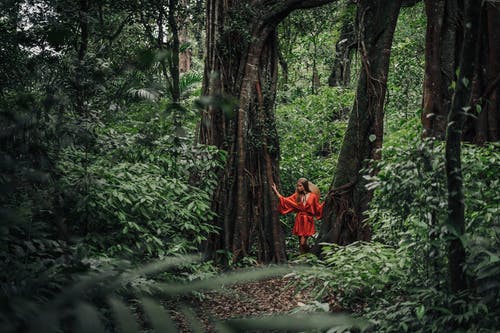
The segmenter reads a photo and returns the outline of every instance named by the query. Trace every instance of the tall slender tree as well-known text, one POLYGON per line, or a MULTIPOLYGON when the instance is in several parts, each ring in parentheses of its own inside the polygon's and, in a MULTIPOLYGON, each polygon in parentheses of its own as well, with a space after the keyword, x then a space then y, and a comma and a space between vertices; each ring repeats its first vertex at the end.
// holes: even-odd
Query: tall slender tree
POLYGON ((466 0, 463 20, 464 32, 463 43, 460 56, 458 79, 449 112, 446 136, 446 171, 448 191, 448 226, 451 230, 450 241, 448 249, 448 257, 450 284, 453 291, 458 291, 466 289, 466 283, 464 267, 465 259, 465 250, 460 238, 463 234, 465 229, 464 212, 464 200, 461 161, 461 144, 462 130, 465 120, 465 116, 471 106, 472 78, 474 74, 474 70, 478 60, 475 56, 475 51, 477 46, 481 7, 480 1, 466 0))
POLYGON ((340 34, 339 39, 335 46, 335 56, 332 67, 332 71, 328 79, 329 86, 347 86, 350 81, 351 57, 357 46, 355 27, 356 26, 354 13, 352 15, 354 4, 350 3, 346 8, 343 18, 342 26, 340 30, 340 34))
MULTIPOLYGON (((358 49, 361 55, 362 68, 358 82, 356 97, 351 113, 338 161, 337 169, 328 195, 325 202, 325 209, 318 242, 333 242, 339 244, 345 244, 362 239, 369 239, 370 235, 368 227, 363 226, 364 213, 371 197, 371 192, 366 189, 365 182, 359 173, 366 159, 380 159, 380 149, 382 144, 383 128, 384 104, 391 47, 395 28, 402 1, 364 0, 358 2, 357 20, 359 24, 359 44, 358 49)), ((319 246, 314 246, 317 252, 319 246)))

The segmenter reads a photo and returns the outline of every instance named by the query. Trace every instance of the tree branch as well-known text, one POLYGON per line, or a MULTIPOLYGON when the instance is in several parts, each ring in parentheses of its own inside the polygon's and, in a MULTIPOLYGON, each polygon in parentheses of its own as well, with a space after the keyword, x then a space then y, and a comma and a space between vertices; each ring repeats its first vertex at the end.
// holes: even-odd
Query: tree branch
POLYGON ((415 5, 421 1, 422 0, 403 0, 402 3, 402 7, 411 7, 415 5))
POLYGON ((305 9, 317 7, 327 4, 335 2, 337 0, 310 0, 306 1, 300 0, 287 0, 285 1, 278 1, 273 4, 269 5, 270 9, 269 13, 264 17, 263 22, 266 24, 273 23, 277 25, 280 22, 289 15, 292 11, 300 9, 305 9))
POLYGON ((472 103, 474 105, 476 104, 483 99, 485 99, 490 95, 500 82, 500 72, 495 79, 491 82, 485 90, 483 94, 472 103))
POLYGON ((337 0, 315 0, 303 1, 291 0, 286 2, 292 3, 292 10, 303 9, 313 8, 316 7, 335 2, 337 0))

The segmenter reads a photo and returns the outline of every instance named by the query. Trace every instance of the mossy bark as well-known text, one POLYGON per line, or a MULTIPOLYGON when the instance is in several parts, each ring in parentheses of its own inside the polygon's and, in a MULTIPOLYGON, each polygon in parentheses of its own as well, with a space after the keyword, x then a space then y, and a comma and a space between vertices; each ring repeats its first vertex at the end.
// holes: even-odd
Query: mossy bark
POLYGON ((254 253, 261 262, 286 262, 284 238, 277 210, 278 202, 271 189, 272 182, 279 179, 278 161, 279 157, 279 147, 273 109, 275 97, 277 76, 277 24, 294 9, 317 6, 332 1, 318 0, 305 2, 296 0, 280 1, 232 1, 212 0, 207 2, 206 57, 203 87, 203 95, 212 97, 212 102, 204 111, 199 133, 199 141, 227 151, 228 155, 224 169, 220 172, 219 183, 213 197, 212 207, 218 216, 212 221, 220 230, 219 234, 212 234, 206 245, 206 254, 212 258, 217 258, 217 252, 231 253, 233 261, 254 253))

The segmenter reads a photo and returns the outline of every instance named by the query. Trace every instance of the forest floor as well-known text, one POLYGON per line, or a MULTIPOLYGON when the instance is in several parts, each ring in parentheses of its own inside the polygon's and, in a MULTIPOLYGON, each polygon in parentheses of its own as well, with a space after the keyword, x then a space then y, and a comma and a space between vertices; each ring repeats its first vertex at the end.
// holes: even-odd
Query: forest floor
MULTIPOLYGON (((309 290, 297 290, 292 277, 282 277, 228 286, 227 288, 217 291, 206 292, 200 297, 196 298, 194 297, 189 300, 189 307, 196 312, 196 317, 202 322, 204 332, 214 332, 214 322, 230 319, 289 313, 293 310, 303 308, 305 309, 307 304, 314 300, 309 290)), ((173 310, 174 317, 178 323, 182 332, 188 332, 193 331, 183 315, 180 311, 173 310)))

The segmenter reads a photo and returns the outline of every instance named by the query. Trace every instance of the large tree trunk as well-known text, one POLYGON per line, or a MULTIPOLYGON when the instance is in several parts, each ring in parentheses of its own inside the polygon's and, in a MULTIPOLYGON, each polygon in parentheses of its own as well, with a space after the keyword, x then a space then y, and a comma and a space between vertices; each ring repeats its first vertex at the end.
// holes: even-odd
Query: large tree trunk
POLYGON ((207 255, 214 258, 219 249, 231 253, 234 261, 255 251, 259 260, 266 262, 284 262, 286 258, 283 231, 280 224, 277 208, 278 202, 271 189, 272 182, 279 179, 278 165, 279 149, 273 110, 277 77, 277 46, 276 25, 294 9, 315 6, 330 2, 326 0, 308 1, 306 6, 299 0, 278 1, 238 1, 209 0, 207 4, 206 41, 207 49, 203 89, 203 95, 212 97, 212 103, 204 112, 200 128, 199 141, 226 150, 228 154, 225 168, 221 171, 218 185, 213 198, 213 208, 217 215, 213 223, 220 228, 220 233, 209 238, 206 249, 207 255), (250 2, 257 15, 249 17, 248 8, 250 2), (236 100, 233 107, 226 107, 231 100, 236 100))
MULTIPOLYGON (((446 131, 447 117, 453 92, 451 88, 456 80, 459 53, 463 39, 463 27, 460 23, 464 12, 459 0, 425 0, 427 20, 425 67, 422 121, 424 136, 444 139, 446 131)), ((476 50, 477 65, 472 80, 473 106, 470 112, 475 116, 466 118, 462 139, 482 144, 486 141, 498 141, 500 137, 499 129, 500 107, 497 101, 499 92, 498 76, 500 71, 500 31, 498 27, 500 23, 500 5, 488 1, 482 11, 482 22, 479 35, 480 41, 476 50)))
MULTIPOLYGON (((361 54, 362 68, 359 78, 355 102, 352 110, 339 157, 334 179, 329 194, 326 199, 322 225, 318 242, 331 242, 339 244, 347 244, 357 240, 365 240, 370 238, 369 229, 363 225, 364 214, 372 193, 366 189, 364 180, 360 175, 360 170, 363 166, 363 160, 372 158, 376 159, 380 158, 379 150, 382 144, 384 105, 387 78, 392 40, 401 4, 400 1, 365 0, 358 2, 358 18, 360 33, 360 43, 359 50, 361 54)), ((318 245, 314 248, 318 252, 318 245)))
POLYGON ((448 190, 448 225, 451 230, 449 237, 451 238, 448 249, 449 272, 451 287, 453 291, 465 290, 466 286, 465 272, 463 266, 465 262, 465 250, 460 239, 464 232, 464 200, 461 163, 461 143, 462 129, 465 119, 465 109, 471 105, 471 85, 475 64, 478 60, 475 56, 476 44, 481 6, 480 1, 465 0, 464 30, 464 41, 461 53, 458 79, 449 114, 446 141, 446 171, 448 190))

